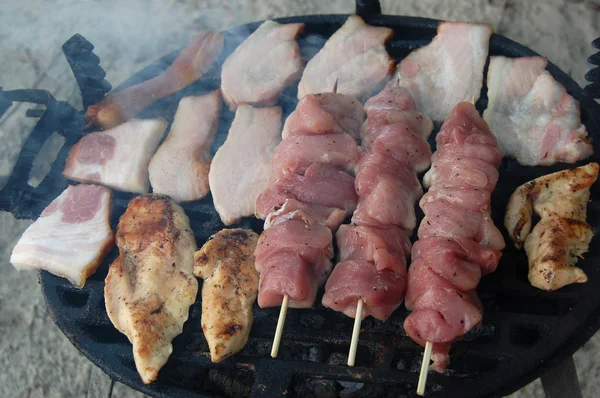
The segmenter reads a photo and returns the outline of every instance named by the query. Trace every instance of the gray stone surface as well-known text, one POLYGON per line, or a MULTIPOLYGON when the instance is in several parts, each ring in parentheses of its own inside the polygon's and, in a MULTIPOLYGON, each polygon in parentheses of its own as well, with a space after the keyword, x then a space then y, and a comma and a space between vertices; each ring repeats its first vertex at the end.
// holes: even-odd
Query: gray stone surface
MULTIPOLYGON (((22 0, 3 2, 0 14, 0 47, 2 55, 0 85, 6 89, 33 87, 48 89, 59 99, 79 104, 78 91, 67 64, 60 51, 60 45, 75 33, 81 33, 96 45, 95 53, 100 56, 109 81, 115 86, 145 65, 190 39, 201 25, 218 30, 237 24, 274 17, 322 13, 348 13, 353 11, 353 0, 306 1, 246 0, 225 1, 213 0, 134 0, 130 1, 22 0)), ((15 220, 10 214, 0 212, 0 397, 82 397, 86 395, 92 365, 67 340, 52 322, 43 301, 35 273, 18 272, 7 262, 12 248, 30 221, 15 220)), ((582 84, 588 66, 585 60, 592 52, 590 41, 600 34, 600 14, 587 6, 592 1, 528 0, 445 0, 382 1, 384 13, 456 20, 483 21, 493 24, 496 31, 522 43, 546 56, 582 84)), ((25 106, 14 106, 0 121, 0 187, 7 176, 35 120, 24 118, 25 106)), ((596 336, 574 355, 585 397, 600 397, 600 335, 596 336)), ((536 381, 512 397, 544 397, 540 383, 536 381)), ((114 391, 114 397, 139 397, 144 396, 117 382, 114 391)))

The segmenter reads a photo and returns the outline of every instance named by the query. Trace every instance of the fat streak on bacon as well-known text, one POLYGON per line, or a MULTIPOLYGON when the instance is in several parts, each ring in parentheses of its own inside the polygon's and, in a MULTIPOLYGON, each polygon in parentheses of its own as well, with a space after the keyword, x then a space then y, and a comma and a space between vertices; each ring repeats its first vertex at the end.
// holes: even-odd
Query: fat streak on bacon
POLYGON ((109 225, 112 193, 108 188, 96 185, 79 184, 75 186, 69 186, 47 206, 36 221, 28 227, 13 249, 10 261, 17 269, 42 269, 58 276, 66 278, 74 285, 81 288, 85 285, 86 279, 96 271, 106 253, 110 250, 114 242, 114 235, 109 225))
POLYGON ((426 140, 434 125, 428 117, 416 111, 416 105, 410 93, 404 88, 395 87, 386 89, 365 103, 367 118, 361 129, 363 148, 361 159, 358 163, 354 185, 358 198, 358 205, 352 217, 352 224, 341 226, 336 234, 340 261, 334 269, 326 284, 322 304, 355 318, 358 299, 364 301, 362 317, 370 316, 385 321, 403 302, 406 285, 406 259, 411 247, 408 237, 416 225, 414 203, 422 194, 422 189, 417 177, 417 172, 425 170, 429 165, 431 152, 426 140))
POLYGON ((462 102, 453 109, 436 137, 437 151, 432 158, 432 165, 424 178, 424 185, 430 189, 419 203, 425 214, 418 231, 418 240, 412 247, 412 263, 408 272, 408 285, 406 295, 406 307, 413 312, 404 321, 404 328, 408 336, 422 346, 427 342, 433 343, 432 369, 443 372, 449 361, 448 353, 452 343, 481 323, 483 309, 475 290, 481 277, 495 270, 505 244, 502 236, 491 220, 490 213, 490 196, 498 179, 498 167, 502 159, 496 140, 485 122, 471 103, 462 102))
POLYGON ((72 180, 89 183, 97 183, 116 190, 138 193, 149 193, 149 173, 148 169, 151 158, 158 146, 167 126, 166 119, 134 119, 109 130, 96 132, 88 134, 72 147, 67 158, 63 175, 72 180))
POLYGON ((358 137, 358 128, 364 119, 364 114, 357 100, 342 94, 319 94, 304 96, 284 126, 284 138, 273 154, 273 166, 277 181, 257 198, 256 216, 266 218, 265 229, 259 239, 255 253, 255 266, 260 275, 258 302, 261 308, 280 305, 285 295, 289 296, 289 306, 293 308, 308 308, 314 304, 317 288, 324 283, 331 270, 333 232, 338 228, 346 215, 354 210, 357 198, 353 188, 353 178, 351 174, 359 158, 358 148, 354 137, 358 137))

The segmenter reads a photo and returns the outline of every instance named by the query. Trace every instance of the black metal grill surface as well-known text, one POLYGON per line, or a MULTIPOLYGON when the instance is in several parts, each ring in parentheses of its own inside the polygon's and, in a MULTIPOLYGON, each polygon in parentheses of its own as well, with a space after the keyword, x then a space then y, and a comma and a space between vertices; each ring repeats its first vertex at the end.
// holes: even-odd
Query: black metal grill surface
MULTIPOLYGON (((414 395, 423 350, 405 335, 402 325, 408 311, 401 307, 386 323, 367 318, 363 323, 355 368, 345 366, 353 320, 319 305, 310 310, 289 310, 278 359, 271 359, 269 354, 279 309, 254 309, 254 322, 248 343, 240 353, 219 364, 211 363, 200 322, 201 308, 199 295, 182 334, 175 339, 173 353, 154 384, 144 385, 137 374, 128 340, 112 326, 105 312, 103 288, 109 265, 118 254, 115 248, 81 291, 73 287, 65 280, 41 271, 40 281, 48 306, 57 325, 80 351, 113 378, 154 397, 223 396, 229 397, 286 395, 292 397, 394 397, 414 395)), ((580 347, 600 327, 600 259, 599 240, 595 237, 585 258, 579 264, 589 276, 589 283, 569 286, 550 294, 533 288, 527 282, 527 263, 525 255, 508 245, 497 271, 483 279, 478 291, 485 308, 483 325, 452 346, 450 368, 443 374, 432 373, 428 378, 427 394, 433 396, 501 396, 516 390, 537 377, 580 347)), ((83 135, 84 116, 68 104, 55 101, 46 91, 4 91, 0 91, 0 115, 14 100, 46 104, 47 108, 25 145, 11 177, 0 194, 0 209, 11 211, 18 218, 34 218, 69 184, 61 175, 68 149, 83 135), (67 140, 46 178, 36 190, 26 183, 32 162, 46 138, 57 129, 67 140)), ((87 104, 97 101, 110 89, 90 43, 77 34, 63 48, 87 104)), ((395 35, 388 45, 388 52, 399 61, 414 48, 427 44, 435 34, 438 20, 376 15, 365 17, 369 24, 394 27, 395 35)), ((505 159, 500 170, 500 181, 492 199, 494 220, 499 227, 509 196, 517 186, 531 179, 567 167, 563 165, 547 168, 519 166, 514 160, 505 159)), ((311 57, 331 34, 341 26, 347 15, 284 18, 279 22, 305 22, 307 27, 299 40, 304 56, 311 57)), ((595 152, 600 154, 600 107, 570 78, 550 63, 548 69, 581 104, 582 118, 595 142, 595 152)), ((163 116, 171 122, 180 97, 208 92, 220 85, 219 64, 198 82, 174 95, 156 102, 144 111, 140 117, 163 116)), ((199 245, 223 227, 209 197, 184 205, 199 245)), ((537 55, 530 50, 502 36, 493 35, 490 45, 490 55, 521 56, 537 55)), ((150 65, 124 83, 124 87, 140 82, 163 71, 176 56, 175 52, 150 65)), ((226 48, 220 62, 260 23, 254 23, 226 32, 226 48)), ((600 183, 592 186, 592 198, 588 212, 588 221, 596 230, 600 224, 600 183)), ((114 229, 133 194, 115 192, 111 223, 114 229)), ((224 108, 213 153, 225 139, 233 114, 224 108)), ((280 104, 287 115, 296 105, 296 88, 284 91, 280 104)), ((261 231, 261 221, 247 220, 238 225, 261 231)), ((481 111, 487 103, 485 93, 477 105, 481 111)), ((29 112, 29 116, 40 116, 40 112, 29 112)))

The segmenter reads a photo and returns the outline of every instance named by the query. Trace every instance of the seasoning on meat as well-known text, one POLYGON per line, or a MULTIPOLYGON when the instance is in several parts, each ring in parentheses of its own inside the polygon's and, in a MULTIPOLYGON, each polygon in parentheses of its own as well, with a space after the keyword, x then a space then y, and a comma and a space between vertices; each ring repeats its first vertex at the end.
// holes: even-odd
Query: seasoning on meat
POLYGON ((182 332, 184 323, 188 318, 190 306, 196 301, 198 282, 192 273, 194 252, 197 248, 195 239, 190 227, 189 220, 180 206, 166 196, 153 194, 136 197, 130 203, 120 219, 117 231, 117 244, 121 254, 110 266, 105 282, 104 293, 107 313, 114 326, 128 337, 133 346, 133 355, 137 369, 144 383, 148 384, 156 379, 159 371, 172 353, 172 340, 182 332))
POLYGON ((302 23, 280 24, 271 20, 267 20, 254 31, 224 62, 221 74, 221 87, 223 91, 223 95, 231 110, 235 110, 239 104, 245 103, 252 105, 274 105, 278 100, 283 90, 293 82, 300 77, 304 66, 298 45, 295 39, 304 26, 302 23))
POLYGON ((28 227, 13 249, 10 261, 18 270, 43 269, 55 275, 66 278, 75 286, 81 288, 85 285, 86 279, 96 271, 105 255, 114 244, 114 236, 109 223, 110 217, 112 193, 108 188, 95 185, 80 184, 75 186, 70 186, 47 206, 36 221, 28 227))
POLYGON ((338 228, 343 219, 356 205, 356 195, 353 189, 352 172, 359 158, 359 154, 355 139, 347 133, 338 131, 340 126, 358 126, 364 119, 364 112, 356 112, 355 100, 343 94, 327 94, 326 100, 321 94, 304 96, 286 123, 288 133, 273 154, 273 167, 277 181, 258 197, 256 207, 258 217, 267 218, 264 231, 259 239, 255 253, 256 259, 255 267, 260 274, 258 303, 262 308, 281 305, 285 296, 289 296, 289 306, 293 308, 308 308, 313 305, 318 287, 324 283, 331 269, 332 250, 332 232, 338 228), (319 125, 319 132, 312 130, 319 125))
POLYGON ((573 163, 589 156, 594 152, 585 127, 581 122, 579 104, 553 76, 545 69, 548 62, 546 58, 539 57, 508 58, 494 55, 490 62, 487 81, 488 89, 488 106, 484 113, 484 118, 498 139, 502 153, 506 156, 514 156, 521 165, 551 165, 557 162, 573 163))
POLYGON ((81 182, 101 184, 116 190, 138 193, 148 193, 150 185, 148 167, 152 156, 157 148, 167 126, 167 122, 163 119, 133 119, 128 122, 109 130, 87 134, 76 144, 70 149, 63 175, 67 178, 81 182))
POLYGON ((529 262, 529 281, 533 286, 543 290, 552 291, 572 283, 582 283, 588 281, 585 272, 574 265, 587 250, 593 235, 593 231, 590 225, 586 223, 587 204, 590 196, 589 188, 598 178, 599 164, 590 163, 584 166, 543 176, 521 185, 510 198, 505 217, 505 225, 516 248, 525 248, 529 262), (540 220, 532 230, 532 220, 533 212, 540 216, 540 220))
POLYGON ((168 68, 157 76, 127 88, 111 93, 98 104, 89 106, 85 116, 91 123, 106 129, 112 128, 136 116, 145 108, 157 100, 175 93, 196 81, 210 69, 222 51, 224 42, 222 34, 205 30, 200 32, 194 41, 184 49, 168 68))
POLYGON ((254 267, 254 252, 259 236, 251 230, 241 229, 224 229, 209 238, 202 248, 194 254, 194 275, 204 279, 202 290, 202 328, 210 349, 212 362, 219 362, 241 350, 247 341, 253 321, 252 308, 256 300, 258 285, 258 274, 254 267))
POLYGON ((425 113, 435 121, 441 121, 445 119, 453 108, 460 102, 479 98, 480 93, 483 82, 483 72, 489 49, 489 40, 492 33, 492 26, 485 24, 458 22, 441 22, 438 26, 437 34, 431 43, 412 52, 398 64, 395 74, 389 84, 390 87, 399 86, 407 88, 411 93, 419 110, 425 113))
POLYGON ((367 118, 362 127, 362 155, 357 165, 357 174, 353 184, 358 197, 358 205, 352 217, 352 224, 340 226, 336 236, 340 260, 327 281, 322 302, 326 306, 355 318, 359 299, 363 302, 362 317, 371 316, 385 321, 403 302, 406 285, 406 259, 411 247, 408 237, 416 223, 414 203, 423 193, 416 174, 429 166, 431 151, 426 140, 433 128, 433 124, 427 116, 416 112, 416 107, 409 92, 403 88, 395 87, 386 89, 365 103, 367 118))
POLYGON ((338 80, 337 92, 361 99, 368 97, 382 87, 390 77, 395 62, 388 54, 385 47, 385 42, 393 36, 393 30, 389 28, 369 26, 359 16, 351 15, 341 28, 332 35, 322 48, 307 64, 298 87, 298 99, 304 98, 308 94, 329 92, 338 80))
POLYGON ((256 201, 259 195, 275 181, 272 163, 273 151, 280 141, 281 123, 281 108, 277 107, 261 108, 254 108, 248 105, 242 104, 238 109, 226 140, 216 153, 212 163, 209 175, 209 180, 215 207, 224 225, 230 225, 246 217, 254 215, 256 210, 256 201))
POLYGON ((412 263, 408 272, 408 285, 406 295, 405 307, 413 312, 404 321, 404 328, 408 336, 423 347, 428 342, 433 344, 432 358, 434 363, 430 368, 442 372, 450 361, 448 353, 452 343, 480 324, 482 317, 482 307, 475 290, 481 277, 495 270, 505 245, 502 235, 494 225, 490 215, 490 196, 498 179, 497 169, 502 159, 496 139, 472 103, 462 102, 453 109, 436 137, 437 150, 432 157, 432 165, 422 181, 429 190, 420 201, 420 206, 425 214, 418 231, 418 240, 412 247, 412 263))
POLYGON ((169 134, 153 156, 149 165, 149 178, 154 192, 168 195, 173 199, 179 202, 183 202, 201 199, 209 193, 209 172, 211 163, 210 148, 217 130, 220 115, 221 103, 220 90, 215 90, 207 95, 185 97, 180 100, 169 134))

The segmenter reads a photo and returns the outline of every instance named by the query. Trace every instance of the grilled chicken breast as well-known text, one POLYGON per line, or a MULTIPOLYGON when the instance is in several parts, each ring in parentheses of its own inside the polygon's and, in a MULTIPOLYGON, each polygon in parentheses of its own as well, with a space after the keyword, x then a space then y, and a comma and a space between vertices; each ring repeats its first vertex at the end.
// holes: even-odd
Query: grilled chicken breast
POLYGON ((522 185, 511 195, 505 217, 505 225, 516 247, 525 249, 529 263, 529 280, 532 285, 538 288, 551 291, 556 290, 568 284, 587 282, 587 277, 581 269, 574 266, 578 258, 587 251, 593 232, 591 226, 585 222, 590 187, 598 178, 599 164, 590 163, 584 166, 547 175, 522 185), (534 211, 542 218, 531 231, 532 215, 534 211))
POLYGON ((147 384, 155 380, 159 371, 166 362, 172 351, 171 341, 182 332, 184 322, 188 319, 189 308, 195 301, 198 289, 198 282, 192 274, 193 264, 193 253, 197 248, 194 236, 190 229, 189 220, 180 206, 166 196, 158 195, 145 195, 134 198, 120 219, 117 231, 117 244, 121 254, 111 265, 105 282, 105 299, 107 312, 110 319, 117 329, 126 335, 132 343, 135 363, 143 382, 147 384))
POLYGON ((202 290, 202 327, 210 349, 212 362, 219 362, 241 350, 247 341, 253 321, 252 308, 257 296, 258 282, 259 278, 254 266, 254 252, 259 236, 251 230, 239 229, 224 229, 211 237, 200 250, 194 254, 194 275, 204 279, 202 290))

